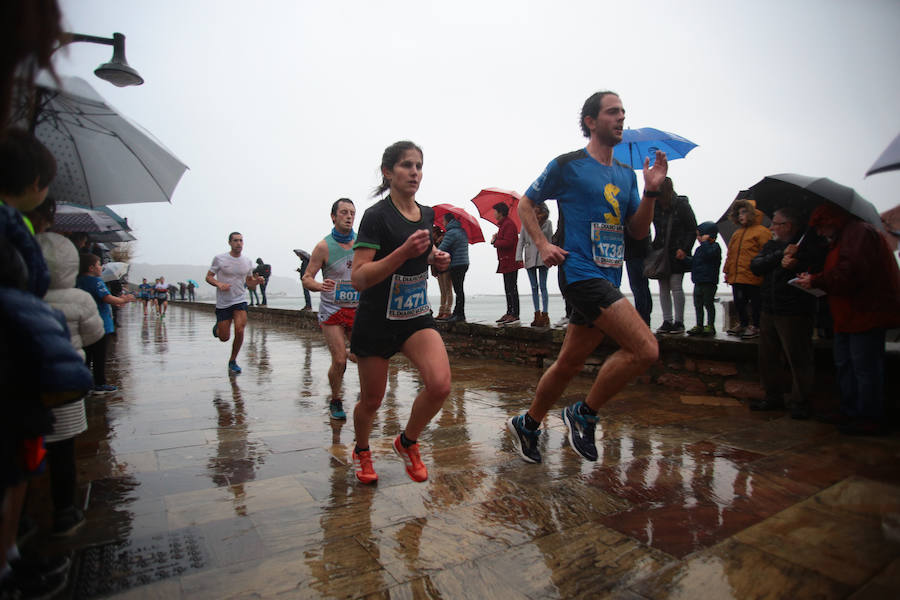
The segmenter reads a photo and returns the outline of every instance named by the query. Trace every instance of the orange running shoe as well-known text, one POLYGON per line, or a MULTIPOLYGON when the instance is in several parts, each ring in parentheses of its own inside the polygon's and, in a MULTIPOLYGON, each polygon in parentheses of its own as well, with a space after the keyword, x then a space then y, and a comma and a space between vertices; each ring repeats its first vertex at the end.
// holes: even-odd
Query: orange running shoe
POLYGON ((395 453, 403 459, 407 473, 412 480, 418 482, 423 482, 427 480, 428 476, 427 469, 420 457, 418 442, 407 448, 403 447, 400 440, 400 434, 395 439, 392 444, 395 453))
POLYGON ((358 480, 366 485, 377 481, 378 476, 374 469, 372 460, 371 451, 362 451, 358 453, 354 450, 352 454, 352 458, 355 466, 359 469, 355 473, 358 480))

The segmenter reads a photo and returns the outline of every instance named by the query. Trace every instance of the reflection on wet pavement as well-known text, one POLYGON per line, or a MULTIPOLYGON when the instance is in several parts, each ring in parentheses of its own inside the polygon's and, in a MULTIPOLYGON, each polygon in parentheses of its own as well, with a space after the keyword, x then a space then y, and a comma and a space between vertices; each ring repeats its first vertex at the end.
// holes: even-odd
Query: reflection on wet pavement
MULTIPOLYGON (((318 332, 250 322, 239 361, 245 372, 236 378, 226 374, 229 345, 211 339, 212 314, 173 305, 164 321, 133 308, 123 310, 108 369, 121 392, 88 399, 90 430, 78 439, 79 479, 88 503, 88 525, 56 549, 76 549, 108 542, 127 543, 190 531, 205 546, 205 567, 124 591, 120 597, 211 598, 327 597, 346 598, 775 598, 900 597, 900 436, 861 440, 841 436, 825 424, 793 421, 782 413, 751 413, 741 406, 683 403, 676 392, 651 386, 630 386, 602 411, 597 433, 599 461, 585 463, 568 448, 558 410, 548 416, 541 442, 544 464, 527 465, 515 456, 504 428, 505 419, 526 407, 541 373, 538 369, 453 357, 453 388, 443 409, 419 439, 431 477, 424 484, 411 483, 389 445, 405 421, 418 386, 417 375, 403 358, 392 361, 385 399, 370 440, 380 480, 373 488, 357 484, 351 464, 352 424, 328 419, 328 353, 318 332)), ((344 383, 348 410, 359 388, 356 369, 350 364, 344 383)), ((567 390, 562 403, 579 399, 592 382, 580 377, 567 390)))

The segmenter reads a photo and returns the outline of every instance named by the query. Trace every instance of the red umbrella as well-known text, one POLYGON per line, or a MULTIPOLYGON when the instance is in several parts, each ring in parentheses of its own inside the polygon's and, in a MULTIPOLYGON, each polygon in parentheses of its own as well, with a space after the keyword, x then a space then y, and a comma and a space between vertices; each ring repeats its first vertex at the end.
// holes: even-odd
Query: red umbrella
POLYGON ((494 214, 493 206, 499 203, 505 203, 509 208, 509 217, 515 225, 517 231, 521 230, 521 222, 518 215, 517 210, 518 203, 521 196, 517 192, 498 189, 496 188, 488 188, 483 190, 471 200, 478 209, 480 216, 490 222, 496 225, 498 224, 494 214))
POLYGON ((438 204, 433 207, 435 217, 435 221, 443 230, 443 216, 448 213, 453 215, 460 223, 467 235, 469 244, 473 244, 485 241, 482 231, 476 219, 462 208, 454 206, 450 204, 438 204))

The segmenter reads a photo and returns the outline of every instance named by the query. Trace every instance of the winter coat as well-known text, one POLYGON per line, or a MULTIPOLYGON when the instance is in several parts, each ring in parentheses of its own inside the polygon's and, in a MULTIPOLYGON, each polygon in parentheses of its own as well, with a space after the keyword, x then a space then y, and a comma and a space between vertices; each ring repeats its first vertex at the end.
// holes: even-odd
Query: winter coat
POLYGON ((647 236, 642 239, 638 240, 630 236, 626 230, 624 237, 624 257, 626 261, 646 257, 650 250, 651 244, 651 236, 647 236))
POLYGON ((721 248, 716 239, 709 239, 708 241, 699 243, 694 253, 691 269, 691 278, 694 283, 707 283, 718 284, 718 275, 721 263, 721 248))
POLYGON ((811 276, 811 286, 826 291, 836 333, 859 333, 878 328, 891 328, 900 325, 900 270, 884 238, 872 225, 853 218, 837 234, 826 257, 823 271, 811 276))
POLYGON ((82 357, 72 346, 64 315, 30 293, 10 287, 0 287, 0 377, 4 383, 3 427, 0 433, 7 434, 7 426, 12 427, 19 438, 35 437, 50 432, 52 420, 50 413, 41 402, 41 395, 77 392, 82 395, 93 387, 92 376, 82 357))
POLYGON ((726 258, 723 270, 726 281, 729 285, 738 284, 747 284, 757 286, 762 284, 763 278, 753 273, 750 267, 751 261, 758 255, 765 243, 771 239, 771 233, 769 229, 762 225, 763 213, 755 208, 755 202, 751 200, 742 200, 734 203, 730 217, 733 222, 738 223, 738 228, 732 235, 729 241, 726 258), (748 227, 739 226, 738 213, 741 207, 751 206, 754 210, 754 219, 748 227))
POLYGON ((449 253, 451 257, 450 268, 469 265, 469 259, 468 250, 469 242, 467 233, 462 227, 460 222, 455 217, 447 224, 445 234, 438 248, 440 250, 449 253))
POLYGON ((28 270, 27 290, 39 298, 45 294, 49 285, 49 273, 41 251, 31 232, 18 211, 0 202, 0 237, 4 238, 18 251, 28 270))
POLYGON ((104 336, 104 326, 93 298, 86 292, 74 287, 79 268, 79 260, 78 251, 69 239, 61 235, 48 232, 36 236, 50 271, 50 289, 44 297, 46 302, 63 313, 66 317, 73 347, 80 352, 83 347, 92 344, 104 336))
POLYGON ((787 283, 799 273, 807 271, 812 272, 821 271, 826 251, 825 240, 810 230, 806 235, 795 257, 799 263, 791 270, 785 269, 781 265, 785 249, 789 243, 797 243, 802 234, 798 233, 790 242, 773 239, 766 243, 760 252, 751 262, 750 267, 753 273, 763 277, 761 288, 761 307, 764 312, 776 315, 792 315, 809 314, 816 309, 815 297, 799 288, 787 283))
POLYGON ((690 264, 688 260, 676 260, 676 253, 679 249, 689 256, 696 238, 696 219, 687 197, 678 195, 674 197, 665 208, 660 202, 656 203, 653 219, 653 223, 655 234, 652 244, 652 249, 667 248, 671 273, 684 273, 690 271, 690 264), (666 235, 670 216, 672 216, 672 224, 668 239, 666 235))
MULTIPOLYGON (((515 256, 517 261, 523 261, 525 269, 544 266, 544 264, 537 247, 524 227, 523 227, 518 239, 515 256)), ((541 230, 544 237, 549 241, 553 234, 552 225, 548 219, 541 224, 541 230)))
POLYGON ((499 230, 493 243, 497 250, 498 262, 498 266, 497 273, 504 273, 513 272, 521 268, 521 264, 517 263, 515 255, 518 241, 518 235, 515 224, 509 217, 504 217, 499 224, 499 230))

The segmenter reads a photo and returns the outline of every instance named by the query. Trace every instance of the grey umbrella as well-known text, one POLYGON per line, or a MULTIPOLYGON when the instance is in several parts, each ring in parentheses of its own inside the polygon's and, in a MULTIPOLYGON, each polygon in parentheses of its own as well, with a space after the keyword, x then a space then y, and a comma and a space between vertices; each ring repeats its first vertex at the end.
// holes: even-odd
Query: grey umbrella
POLYGON ((113 243, 133 241, 137 239, 135 236, 128 232, 124 231, 108 231, 104 232, 88 233, 88 240, 92 242, 113 243))
POLYGON ((83 232, 87 233, 98 232, 118 231, 124 229, 113 217, 103 212, 79 206, 61 204, 57 206, 52 230, 59 232, 83 232))
POLYGON ((757 208, 771 217, 775 210, 784 206, 792 206, 806 218, 816 207, 826 201, 832 203, 881 230, 883 226, 879 213, 873 205, 862 197, 852 188, 842 185, 823 177, 812 177, 791 173, 786 173, 766 177, 749 189, 751 196, 756 202, 757 208))
POLYGON ((36 107, 33 116, 19 115, 19 124, 29 128, 52 152, 58 163, 57 176, 51 184, 50 193, 59 202, 92 207, 120 204, 155 202, 169 202, 176 186, 187 167, 147 131, 114 109, 84 80, 74 77, 61 77, 62 86, 58 86, 49 76, 42 74, 36 81, 36 107))
POLYGON ((866 176, 887 171, 900 169, 900 133, 888 146, 866 173, 866 176))

